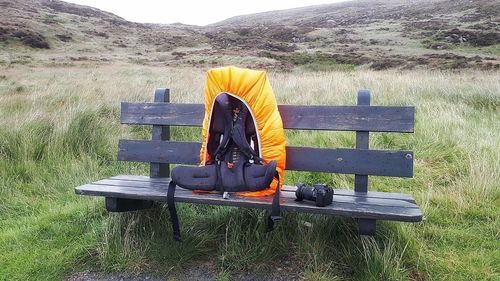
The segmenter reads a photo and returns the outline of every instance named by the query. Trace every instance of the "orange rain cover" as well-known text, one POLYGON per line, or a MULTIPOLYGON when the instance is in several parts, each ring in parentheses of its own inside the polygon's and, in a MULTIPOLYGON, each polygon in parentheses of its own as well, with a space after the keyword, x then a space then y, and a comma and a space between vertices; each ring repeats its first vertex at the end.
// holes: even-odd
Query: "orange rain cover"
MULTIPOLYGON (((258 71, 231 66, 227 67, 217 68, 210 69, 207 73, 204 92, 205 98, 205 112, 202 131, 203 141, 200 153, 200 157, 201 165, 205 165, 205 161, 210 159, 206 149, 211 113, 216 96, 225 92, 245 102, 251 111, 256 123, 257 132, 260 145, 260 156, 265 161, 276 160, 281 185, 283 184, 286 159, 285 143, 285 138, 281 116, 278 111, 277 103, 272 89, 265 71, 258 71)), ((248 196, 262 196, 275 194, 277 182, 275 179, 270 188, 255 192, 242 192, 241 195, 248 196)))

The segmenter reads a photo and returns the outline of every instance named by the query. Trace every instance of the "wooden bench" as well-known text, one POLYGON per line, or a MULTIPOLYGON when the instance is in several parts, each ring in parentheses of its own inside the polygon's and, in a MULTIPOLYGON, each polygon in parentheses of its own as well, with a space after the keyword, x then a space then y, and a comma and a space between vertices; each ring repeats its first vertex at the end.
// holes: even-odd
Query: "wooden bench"
MULTIPOLYGON (((335 148, 287 147, 287 170, 355 174, 354 190, 344 189, 335 189, 332 205, 325 207, 316 207, 313 202, 295 202, 295 186, 284 186, 281 198, 281 210, 288 211, 324 214, 354 218, 358 221, 359 233, 363 235, 374 235, 377 220, 388 220, 408 222, 417 222, 422 220, 422 213, 412 196, 407 194, 368 191, 368 176, 413 177, 413 151, 369 150, 369 132, 397 132, 412 133, 414 126, 414 107, 384 106, 370 106, 370 92, 366 90, 359 90, 356 106, 321 106, 279 105, 285 129, 337 131, 354 131, 356 135, 356 148, 335 148)), ((122 102, 121 107, 121 124, 152 125, 152 140, 119 140, 118 160, 146 162, 150 162, 150 176, 121 175, 80 186, 75 188, 76 194, 106 197, 106 210, 113 212, 133 211, 150 207, 153 201, 166 201, 169 178, 169 164, 199 164, 200 143, 171 141, 169 126, 201 126, 205 107, 201 104, 179 104, 169 103, 169 89, 160 88, 155 91, 154 103, 136 103, 122 102)), ((272 197, 251 198, 234 195, 227 200, 216 194, 197 194, 179 187, 175 194, 176 202, 196 203, 218 205, 270 209, 272 197)))

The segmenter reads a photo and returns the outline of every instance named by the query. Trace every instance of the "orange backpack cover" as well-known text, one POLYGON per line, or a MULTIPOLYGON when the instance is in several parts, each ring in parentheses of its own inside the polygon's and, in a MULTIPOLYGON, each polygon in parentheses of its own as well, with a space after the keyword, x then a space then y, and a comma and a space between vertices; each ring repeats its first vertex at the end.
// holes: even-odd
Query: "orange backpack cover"
MULTIPOLYGON (((205 162, 209 160, 209 156, 206 149, 207 144, 211 113, 216 97, 222 93, 227 93, 243 101, 251 111, 253 117, 256 122, 260 149, 260 157, 265 161, 276 160, 281 186, 284 180, 284 173, 286 160, 285 139, 284 131, 281 117, 278 110, 276 99, 265 71, 260 71, 230 66, 226 67, 210 69, 207 73, 204 92, 205 102, 205 112, 202 130, 203 141, 200 153, 200 159, 201 165, 205 165, 205 162)), ((262 196, 271 195, 275 193, 277 182, 275 179, 271 184, 270 188, 255 192, 241 192, 240 194, 244 196, 262 196)))

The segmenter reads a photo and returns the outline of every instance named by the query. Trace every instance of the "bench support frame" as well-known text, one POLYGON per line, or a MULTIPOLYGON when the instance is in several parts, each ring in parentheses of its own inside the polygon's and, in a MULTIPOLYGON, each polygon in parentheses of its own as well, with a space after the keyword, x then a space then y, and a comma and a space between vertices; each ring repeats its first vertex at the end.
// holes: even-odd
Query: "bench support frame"
MULTIPOLYGON (((129 199, 123 198, 106 197, 105 200, 106 209, 110 212, 124 212, 141 210, 151 208, 153 205, 154 201, 146 200, 129 199)), ((169 164, 161 163, 150 163, 150 178, 161 178, 170 176, 170 171, 169 164)), ((170 140, 170 130, 169 126, 161 125, 152 125, 152 140, 170 140)), ((163 88, 156 88, 154 95, 154 102, 160 103, 170 103, 170 96, 169 89, 163 88)))
POLYGON ((361 235, 367 235, 371 236, 375 235, 376 229, 376 224, 377 220, 373 219, 359 219, 357 220, 358 226, 358 233, 361 235))
MULTIPOLYGON (((358 231, 360 235, 374 235, 376 231, 376 220, 370 219, 357 219, 358 227, 358 231)), ((356 131, 356 149, 369 149, 369 131, 356 131)), ((368 190, 368 175, 355 174, 355 192, 361 192, 366 193, 368 190)), ((359 90, 357 98, 357 106, 370 106, 371 95, 369 90, 359 90)))

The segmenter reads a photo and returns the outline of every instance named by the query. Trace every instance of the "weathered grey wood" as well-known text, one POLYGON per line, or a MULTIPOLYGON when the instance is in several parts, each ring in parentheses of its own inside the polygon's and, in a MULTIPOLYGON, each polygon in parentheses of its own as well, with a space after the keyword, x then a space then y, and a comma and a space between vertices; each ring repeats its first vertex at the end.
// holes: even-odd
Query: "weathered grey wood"
MULTIPOLYGON (((105 201, 106 209, 110 212, 125 212, 146 209, 152 207, 154 201, 142 200, 137 200, 121 198, 106 197, 105 201)), ((169 177, 169 164, 150 162, 150 177, 169 177)), ((152 140, 168 140, 170 136, 169 126, 153 125, 152 128, 152 140)), ((169 90, 165 88, 156 88, 154 95, 154 103, 160 103, 169 102, 169 90)))
MULTIPOLYGON (((411 151, 362 150, 341 148, 334 149, 299 147, 287 147, 287 160, 286 164, 287 170, 322 172, 329 172, 351 174, 361 174, 385 176, 410 177, 413 175, 413 159, 411 151)), ((183 164, 199 164, 199 157, 200 143, 188 142, 157 141, 135 140, 119 140, 119 148, 118 159, 126 161, 153 162, 183 164)))
MULTIPOLYGON (((170 173, 169 164, 164 163, 152 162, 150 165, 150 177, 169 177, 170 173)), ((170 130, 169 126, 159 125, 153 125, 152 132, 152 140, 170 140, 170 130)), ((169 89, 163 88, 156 88, 154 96, 154 102, 160 104, 169 103, 170 99, 169 94, 169 89)))
POLYGON ((181 104, 167 103, 163 104, 147 103, 141 103, 121 102, 121 123, 126 124, 164 125, 189 126, 201 126, 203 120, 205 108, 203 104, 181 104))
POLYGON ((369 108, 362 108, 355 106, 321 106, 317 105, 311 106, 289 105, 280 105, 279 109, 285 128, 290 129, 303 129, 349 131, 364 130, 382 132, 413 132, 414 122, 414 107, 376 106, 369 108))
MULTIPOLYGON (((370 219, 358 219, 358 233, 361 235, 374 235, 376 231, 376 220, 370 219)), ((355 174, 355 191, 359 193, 366 193, 368 190, 368 174, 364 173, 355 174)), ((369 130, 357 130, 356 133, 356 149, 369 149, 369 130)), ((358 90, 357 105, 360 107, 370 107, 371 93, 367 90, 358 90)))
MULTIPOLYGON (((352 190, 342 189, 335 189, 335 195, 342 196, 348 196, 376 198, 387 199, 401 200, 410 202, 416 204, 414 199, 411 195, 403 193, 381 192, 374 191, 362 192, 356 192, 352 190)), ((160 183, 166 185, 170 182, 170 178, 162 178, 158 179, 145 176, 137 175, 120 175, 109 178, 111 179, 122 180, 133 182, 135 181, 144 182, 160 183)), ((282 191, 295 192, 296 186, 283 185, 282 191)))
POLYGON ((286 166, 288 170, 341 173, 348 174, 360 173, 365 174, 382 176, 413 177, 413 164, 412 159, 408 159, 405 156, 413 153, 409 151, 366 150, 339 148, 334 149, 324 148, 294 147, 287 147, 287 159, 286 166))
MULTIPOLYGON (((356 149, 364 149, 369 150, 369 130, 357 130, 356 133, 356 149)), ((368 173, 355 173, 355 192, 367 192, 368 188, 368 173)), ((357 103, 360 108, 370 108, 370 103, 371 95, 368 90, 359 90, 358 93, 357 103)))
POLYGON ((367 235, 372 236, 375 234, 376 230, 376 221, 375 219, 371 219, 361 218, 357 220, 358 226, 358 233, 361 235, 367 235))
POLYGON ((150 162, 152 161, 161 163, 182 164, 190 164, 195 165, 200 163, 199 155, 201 143, 189 142, 163 141, 128 140, 120 140, 119 145, 118 160, 127 161, 150 162))
MULTIPOLYGON (((279 105, 278 107, 283 121, 284 127, 288 129, 356 131, 401 132, 413 132, 414 126, 414 107, 386 106, 372 106, 368 107, 352 106, 326 106, 312 105, 308 106, 296 105, 279 105)), ((165 125, 188 126, 201 126, 204 114, 204 106, 200 104, 136 103, 123 102, 121 112, 121 123, 128 124, 165 125)))
POLYGON ((142 200, 122 198, 106 197, 105 200, 105 204, 107 212, 125 212, 141 210, 151 208, 153 204, 153 201, 147 200, 142 200))
MULTIPOLYGON (((385 198, 380 198, 364 196, 365 197, 357 196, 348 196, 346 195, 342 196, 336 193, 335 195, 337 202, 351 203, 355 202, 361 204, 372 205, 385 206, 389 200, 396 207, 406 207, 411 208, 415 206, 415 203, 402 200, 397 200, 385 198)), ((148 188, 160 190, 167 190, 168 184, 156 182, 146 182, 125 180, 121 180, 111 178, 105 179, 92 183, 94 185, 114 186, 129 187, 134 187, 148 189, 148 188)), ((295 192, 283 190, 282 193, 282 197, 286 197, 288 198, 295 199, 295 192)))
MULTIPOLYGON (((421 220, 422 214, 419 208, 414 204, 401 200, 366 198, 362 199, 352 196, 334 196, 334 200, 332 205, 325 207, 317 207, 311 202, 295 202, 293 192, 283 192, 281 198, 281 206, 282 210, 344 216, 357 218, 395 220, 400 221, 408 221, 412 222, 421 220)), ((77 194, 86 195, 137 199, 161 201, 165 201, 167 193, 167 186, 162 184, 152 185, 148 185, 144 182, 137 181, 126 183, 118 183, 118 185, 112 185, 103 183, 99 184, 89 184, 78 187, 75 190, 77 194), (126 185, 140 185, 141 183, 146 186, 140 187, 126 185)), ((269 209, 271 205, 272 197, 241 197, 233 194, 229 199, 224 199, 218 194, 196 194, 191 191, 178 188, 175 195, 176 202, 200 203, 204 204, 221 205, 269 209)))

